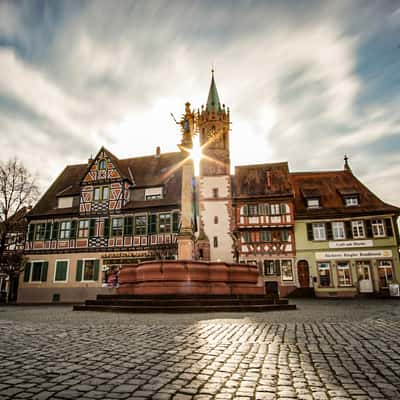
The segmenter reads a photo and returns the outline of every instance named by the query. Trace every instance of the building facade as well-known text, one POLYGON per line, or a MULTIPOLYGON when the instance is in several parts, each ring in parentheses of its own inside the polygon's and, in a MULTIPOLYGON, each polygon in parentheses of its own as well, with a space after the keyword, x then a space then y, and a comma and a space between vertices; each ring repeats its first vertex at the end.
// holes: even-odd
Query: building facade
POLYGON ((400 278, 397 220, 399 208, 383 203, 353 175, 347 163, 342 171, 298 173, 290 172, 287 162, 236 167, 234 175, 230 174, 230 111, 220 101, 213 73, 206 105, 196 112, 191 111, 189 102, 185 106, 185 113, 180 123, 183 132, 179 152, 162 154, 159 149, 151 156, 119 159, 104 147, 84 164, 67 166, 27 216, 29 223, 25 251, 28 261, 20 281, 18 301, 22 303, 47 302, 80 302, 102 292, 111 293, 117 271, 124 265, 157 259, 176 259, 178 255, 178 237, 185 237, 185 246, 181 248, 180 259, 184 253, 195 259, 256 264, 259 270, 259 283, 267 292, 287 296, 298 288, 314 289, 317 296, 335 297, 387 292, 389 284, 400 278), (192 140, 195 131, 198 135, 203 155, 200 164, 200 176, 192 180, 192 165, 187 162, 193 144, 192 140), (191 216, 189 221, 181 221, 181 215, 191 216), (181 187, 192 186, 191 192, 181 187))

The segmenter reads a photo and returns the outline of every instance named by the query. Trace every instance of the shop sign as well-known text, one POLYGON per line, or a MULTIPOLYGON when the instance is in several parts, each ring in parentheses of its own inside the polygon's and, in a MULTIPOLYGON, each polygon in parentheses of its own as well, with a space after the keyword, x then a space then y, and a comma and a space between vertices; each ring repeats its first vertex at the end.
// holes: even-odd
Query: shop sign
POLYGON ((372 247, 373 245, 373 241, 371 240, 357 240, 355 241, 329 241, 329 248, 347 248, 366 247, 372 247))
POLYGON ((353 259, 362 259, 385 258, 392 258, 392 250, 369 250, 371 251, 365 250, 367 251, 345 251, 341 252, 337 251, 331 252, 316 252, 315 254, 316 260, 338 260, 340 259, 344 260, 353 259))
POLYGON ((154 254, 156 253, 149 251, 133 251, 131 252, 110 253, 101 254, 103 255, 99 256, 103 259, 107 259, 128 258, 142 258, 152 256, 156 255, 154 254))

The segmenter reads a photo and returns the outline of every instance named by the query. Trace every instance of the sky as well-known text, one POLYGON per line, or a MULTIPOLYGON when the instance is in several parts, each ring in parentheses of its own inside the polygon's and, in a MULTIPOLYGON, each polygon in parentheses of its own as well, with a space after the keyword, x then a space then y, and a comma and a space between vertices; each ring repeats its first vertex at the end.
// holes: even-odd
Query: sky
POLYGON ((17 156, 35 176, 43 192, 68 164, 84 163, 103 146, 120 158, 153 154, 157 145, 163 152, 176 151, 181 134, 170 113, 180 118, 187 100, 196 109, 206 102, 213 64, 220 100, 231 109, 231 160, 233 165, 287 161, 291 171, 334 170, 343 168, 343 155, 347 154, 354 174, 385 201, 400 207, 400 1, 238 1, 157 1, 153 0, 122 1, 9 1, 0 0, 0 134, 1 162, 17 156))

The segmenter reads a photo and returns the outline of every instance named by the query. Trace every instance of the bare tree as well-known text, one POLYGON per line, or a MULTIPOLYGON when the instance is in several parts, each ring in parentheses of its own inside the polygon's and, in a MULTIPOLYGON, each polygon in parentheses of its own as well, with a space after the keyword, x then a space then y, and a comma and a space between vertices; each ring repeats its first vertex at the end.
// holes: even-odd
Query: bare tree
POLYGON ((22 261, 22 251, 17 251, 24 248, 18 243, 20 237, 24 238, 26 226, 25 215, 27 206, 31 204, 37 199, 38 193, 38 188, 35 182, 35 179, 20 161, 16 157, 6 162, 0 162, 0 272, 4 273, 10 276, 19 272, 22 261))

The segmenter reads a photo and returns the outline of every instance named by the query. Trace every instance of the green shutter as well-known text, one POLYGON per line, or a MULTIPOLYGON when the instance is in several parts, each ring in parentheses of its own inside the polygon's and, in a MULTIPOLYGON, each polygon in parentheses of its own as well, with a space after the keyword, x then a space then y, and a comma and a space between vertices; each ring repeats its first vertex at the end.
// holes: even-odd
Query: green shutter
POLYGON ((75 220, 71 221, 71 226, 70 237, 71 239, 75 239, 76 237, 77 226, 77 222, 78 221, 75 220))
POLYGON ((24 269, 24 282, 29 282, 30 275, 31 269, 31 262, 27 262, 24 269))
POLYGON ((307 238, 310 242, 311 241, 314 239, 313 232, 312 224, 310 223, 305 224, 307 225, 307 238))
POLYGON ((367 220, 365 221, 366 223, 366 236, 367 238, 371 238, 373 237, 372 224, 371 220, 367 220))
POLYGON ((59 226, 59 222, 55 222, 54 221, 51 235, 51 239, 53 240, 57 240, 58 238, 59 226))
POLYGON ((95 260, 94 263, 94 273, 93 280, 96 281, 98 280, 99 276, 99 260, 95 260))
POLYGON ((243 207, 243 214, 244 216, 248 216, 248 207, 249 206, 245 205, 243 207))
POLYGON ((270 206, 267 202, 264 206, 265 208, 265 215, 270 215, 270 206))
POLYGON ((28 241, 33 241, 34 237, 34 233, 35 225, 31 223, 29 226, 28 235, 28 241))
POLYGON ((285 215, 286 213, 286 207, 285 203, 281 203, 280 206, 280 213, 281 215, 285 215))
POLYGON ((386 236, 391 237, 393 236, 393 230, 391 220, 391 218, 387 218, 385 219, 386 231, 386 236))
POLYGON ((42 263, 41 277, 41 281, 44 282, 47 280, 48 264, 48 262, 46 261, 42 263))
POLYGON ((110 220, 108 218, 104 220, 104 238, 109 238, 109 236, 110 220))
POLYGON ((131 216, 124 218, 124 234, 125 236, 129 236, 132 235, 133 229, 133 217, 131 216))
POLYGON ((327 240, 331 240, 333 239, 332 224, 330 223, 325 224, 326 226, 327 236, 327 240))
POLYGON ((90 219, 89 233, 89 237, 91 238, 95 236, 95 223, 96 223, 95 219, 90 219))
POLYGON ((51 228, 52 224, 53 223, 49 222, 47 224, 46 222, 45 233, 45 240, 50 240, 51 234, 51 228))
POLYGON ((352 236, 352 231, 351 222, 349 221, 345 221, 345 225, 346 239, 350 239, 354 236, 352 236))
POLYGON ((172 214, 173 222, 172 220, 173 228, 173 232, 175 233, 179 232, 179 214, 180 213, 176 212, 172 214))
POLYGON ((282 275, 281 274, 280 264, 280 260, 274 260, 275 268, 275 274, 278 276, 282 275))
POLYGON ((83 260, 77 260, 76 278, 76 281, 81 281, 82 279, 83 262, 83 260))
POLYGON ((56 264, 56 270, 55 277, 55 281, 63 281, 67 280, 67 265, 68 265, 67 261, 58 261, 56 264))
POLYGON ((157 233, 157 214, 149 214, 148 217, 148 234, 153 234, 157 233))
POLYGON ((265 215, 265 205, 263 204, 258 204, 258 215, 265 215))

